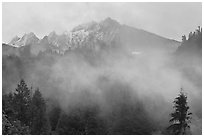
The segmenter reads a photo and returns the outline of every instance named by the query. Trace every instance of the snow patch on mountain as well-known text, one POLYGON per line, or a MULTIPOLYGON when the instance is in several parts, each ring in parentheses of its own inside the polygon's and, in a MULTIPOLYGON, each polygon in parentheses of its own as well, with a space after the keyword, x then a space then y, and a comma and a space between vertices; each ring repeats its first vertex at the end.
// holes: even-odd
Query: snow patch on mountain
POLYGON ((10 45, 16 47, 22 47, 23 46, 35 44, 39 42, 39 38, 32 32, 31 32, 27 34, 22 35, 24 36, 20 38, 17 36, 14 37, 9 44, 10 45))
POLYGON ((9 44, 10 45, 14 47, 21 47, 27 45, 35 45, 35 44, 48 46, 51 50, 55 52, 64 53, 65 51, 86 46, 90 48, 98 48, 97 46, 101 43, 102 43, 108 46, 114 45, 119 46, 119 45, 126 46, 130 45, 131 46, 140 46, 139 49, 144 48, 148 46, 154 48, 154 45, 167 45, 158 48, 164 48, 168 47, 171 49, 175 50, 180 43, 172 40, 167 39, 149 32, 140 30, 135 28, 124 25, 122 25, 115 20, 112 19, 108 17, 104 20, 98 23, 94 21, 88 23, 82 24, 74 28, 70 31, 66 31, 61 34, 57 35, 55 31, 52 32, 47 36, 42 39, 38 39, 35 35, 34 33, 25 34, 22 38, 17 37, 17 36, 13 38, 9 44))

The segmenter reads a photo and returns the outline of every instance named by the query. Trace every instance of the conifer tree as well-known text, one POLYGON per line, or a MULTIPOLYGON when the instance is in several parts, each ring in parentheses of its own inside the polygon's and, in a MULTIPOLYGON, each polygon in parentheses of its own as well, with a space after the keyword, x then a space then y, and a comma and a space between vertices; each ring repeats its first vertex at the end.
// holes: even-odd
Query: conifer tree
POLYGON ((22 126, 21 122, 19 120, 15 120, 9 119, 7 115, 6 115, 4 111, 2 111, 2 134, 5 135, 26 135, 30 133, 29 131, 29 127, 27 126, 22 126))
POLYGON ((190 125, 189 125, 192 113, 188 112, 189 108, 189 106, 187 104, 187 96, 182 92, 182 88, 181 91, 178 97, 176 97, 173 103, 174 103, 174 107, 175 111, 172 113, 171 114, 171 118, 169 122, 173 123, 166 129, 172 134, 176 134, 177 135, 182 134, 186 134, 187 132, 186 133, 187 128, 190 128, 190 125))
POLYGON ((32 98, 31 108, 33 113, 32 112, 32 117, 31 134, 41 135, 39 134, 47 134, 48 130, 49 130, 48 121, 46 115, 46 104, 44 99, 41 94, 39 89, 37 89, 34 94, 32 98))
POLYGON ((26 84, 24 80, 22 79, 18 85, 16 89, 16 92, 14 92, 12 104, 13 106, 15 118, 19 120, 24 124, 28 126, 30 125, 30 122, 29 109, 31 101, 30 91, 26 84))

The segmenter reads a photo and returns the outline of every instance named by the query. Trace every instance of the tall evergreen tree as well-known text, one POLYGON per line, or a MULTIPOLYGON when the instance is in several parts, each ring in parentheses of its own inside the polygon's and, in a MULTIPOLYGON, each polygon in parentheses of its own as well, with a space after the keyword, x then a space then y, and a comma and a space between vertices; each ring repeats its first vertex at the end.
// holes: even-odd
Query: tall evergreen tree
POLYGON ((175 135, 184 134, 188 133, 186 131, 187 128, 190 128, 190 125, 189 125, 192 113, 188 112, 189 108, 189 106, 187 104, 187 96, 182 92, 182 88, 181 91, 178 97, 175 98, 174 103, 174 107, 175 111, 172 113, 171 114, 171 118, 169 122, 173 123, 166 129, 172 134, 177 134, 175 135))
POLYGON ((4 94, 2 97, 2 112, 3 110, 5 114, 10 118, 14 117, 14 110, 12 105, 13 101, 13 95, 11 92, 8 94, 4 94))
POLYGON ((41 93, 40 93, 39 89, 37 89, 34 94, 32 98, 31 108, 33 113, 32 114, 32 121, 31 130, 31 134, 38 134, 36 135, 43 134, 47 134, 49 129, 48 121, 46 115, 46 104, 44 98, 43 98, 41 93))
POLYGON ((13 120, 9 118, 8 117, 5 113, 6 112, 2 111, 2 134, 5 135, 27 135, 31 132, 29 132, 29 127, 27 126, 22 126, 21 122, 18 120, 13 120))
POLYGON ((15 118, 19 120, 24 124, 28 126, 30 125, 29 107, 30 107, 31 100, 30 91, 26 84, 24 80, 22 79, 18 85, 16 89, 16 92, 14 92, 12 104, 14 110, 15 116, 15 118))

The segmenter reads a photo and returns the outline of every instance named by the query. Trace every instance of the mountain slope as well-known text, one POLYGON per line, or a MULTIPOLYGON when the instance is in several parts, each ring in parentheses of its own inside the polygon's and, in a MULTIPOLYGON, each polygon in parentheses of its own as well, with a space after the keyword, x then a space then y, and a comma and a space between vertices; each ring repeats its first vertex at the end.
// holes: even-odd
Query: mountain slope
POLYGON ((177 49, 180 44, 181 43, 174 40, 168 39, 146 31, 127 26, 128 25, 122 25, 116 21, 110 18, 106 18, 106 19, 98 23, 96 22, 92 22, 80 25, 72 29, 72 31, 63 33, 64 34, 59 35, 52 31, 48 36, 46 36, 42 39, 37 38, 34 33, 25 34, 22 38, 16 37, 8 44, 15 47, 22 47, 27 45, 31 45, 33 49, 38 49, 35 51, 44 51, 49 49, 51 51, 64 54, 66 51, 76 49, 74 48, 84 47, 91 48, 99 50, 105 46, 119 48, 123 50, 128 52, 135 51, 146 52, 150 51, 152 52, 157 50, 167 52, 173 52, 177 49))

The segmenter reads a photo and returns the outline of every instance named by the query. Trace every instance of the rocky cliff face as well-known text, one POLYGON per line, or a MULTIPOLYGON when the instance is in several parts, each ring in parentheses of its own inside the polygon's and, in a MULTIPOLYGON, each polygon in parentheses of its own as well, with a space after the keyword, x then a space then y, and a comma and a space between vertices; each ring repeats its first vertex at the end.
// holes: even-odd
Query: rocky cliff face
POLYGON ((17 37, 19 36, 14 37, 8 45, 19 48, 29 45, 32 46, 32 49, 36 48, 35 51, 40 51, 51 50, 51 51, 63 54, 67 51, 82 47, 97 49, 103 48, 103 46, 114 47, 118 47, 123 50, 129 52, 136 51, 141 52, 156 51, 158 50, 166 52, 173 52, 177 49, 181 42, 179 42, 165 38, 149 32, 124 25, 122 25, 116 21, 110 18, 106 18, 106 19, 98 23, 96 22, 92 22, 80 25, 74 28, 69 32, 65 31, 65 32, 59 35, 53 31, 48 36, 44 36, 42 39, 37 38, 35 34, 31 32, 31 33, 26 34, 21 38, 17 37))

